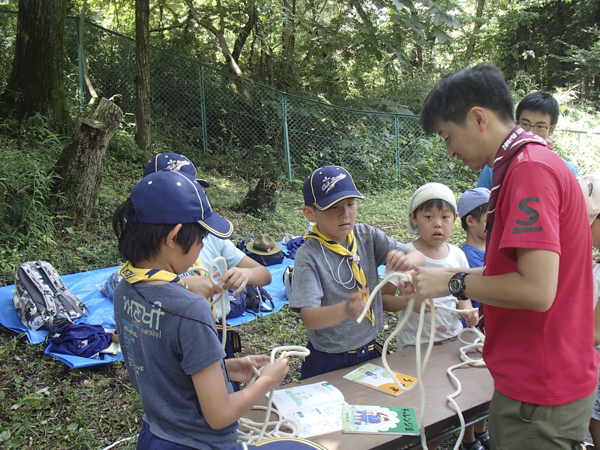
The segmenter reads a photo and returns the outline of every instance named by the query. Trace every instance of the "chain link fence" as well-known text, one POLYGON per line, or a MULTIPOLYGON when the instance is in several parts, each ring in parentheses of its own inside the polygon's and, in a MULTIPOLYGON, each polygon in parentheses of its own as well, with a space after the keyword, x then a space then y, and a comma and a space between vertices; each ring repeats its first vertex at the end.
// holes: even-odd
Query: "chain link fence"
MULTIPOLYGON (((229 155, 229 161, 237 161, 237 170, 243 169, 246 161, 265 155, 264 165, 275 164, 268 157, 277 155, 287 178, 302 179, 316 167, 327 164, 338 164, 347 168, 360 185, 377 189, 419 184, 430 181, 441 181, 455 186, 462 180, 465 186, 472 185, 476 177, 466 167, 447 158, 440 138, 423 136, 418 117, 348 109, 288 94, 163 50, 151 48, 151 101, 153 132, 167 138, 174 151, 183 153, 193 159, 204 161, 229 155)), ((84 42, 90 78, 99 96, 111 98, 121 107, 128 122, 135 122, 135 40, 90 23, 85 23, 84 42)), ((600 169, 600 140, 597 134, 557 130, 555 141, 557 151, 572 161, 581 174, 600 169)), ((82 112, 89 100, 80 62, 78 45, 79 21, 75 18, 67 18, 65 34, 65 87, 69 96, 77 101, 82 112)), ((0 10, 0 43, 0 90, 5 87, 12 61, 16 31, 16 14, 0 10)))

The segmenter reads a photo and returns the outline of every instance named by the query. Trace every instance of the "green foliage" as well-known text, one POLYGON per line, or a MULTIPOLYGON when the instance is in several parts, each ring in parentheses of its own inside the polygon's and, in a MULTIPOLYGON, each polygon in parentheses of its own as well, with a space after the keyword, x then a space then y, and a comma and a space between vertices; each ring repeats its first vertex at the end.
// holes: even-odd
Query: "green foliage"
POLYGON ((52 243, 52 215, 62 196, 52 193, 52 187, 57 178, 51 173, 53 162, 63 146, 63 139, 51 130, 46 120, 39 115, 21 123, 11 120, 3 122, 0 127, 12 134, 0 134, 0 158, 11 163, 0 166, 0 238, 10 246, 18 245, 32 239, 41 241, 47 244, 52 243), (18 130, 16 135, 11 133, 18 130))
POLYGON ((445 145, 440 138, 430 139, 421 138, 413 150, 413 157, 401 162, 401 170, 403 175, 401 178, 401 186, 405 188, 412 189, 417 188, 427 182, 437 181, 446 184, 457 193, 461 193, 475 185, 477 181, 477 174, 473 172, 459 160, 449 158, 446 152, 445 145))

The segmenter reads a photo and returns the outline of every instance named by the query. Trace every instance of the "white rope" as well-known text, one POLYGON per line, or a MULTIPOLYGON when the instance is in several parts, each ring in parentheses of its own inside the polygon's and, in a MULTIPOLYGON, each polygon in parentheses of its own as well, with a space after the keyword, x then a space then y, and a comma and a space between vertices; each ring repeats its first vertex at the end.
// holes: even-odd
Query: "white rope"
MULTIPOLYGON (((426 300, 421 302, 416 340, 416 361, 417 381, 407 388, 399 381, 387 362, 387 350, 389 343, 400 332, 407 322, 414 305, 414 297, 407 302, 405 312, 394 330, 385 341, 382 351, 382 361, 385 369, 401 392, 407 392, 413 389, 418 385, 421 395, 421 403, 419 425, 421 443, 423 450, 428 450, 425 432, 425 389, 423 379, 427 364, 433 347, 435 336, 435 324, 436 318, 435 307, 458 313, 467 314, 477 312, 479 308, 457 309, 435 304, 431 298, 431 327, 428 345, 425 357, 421 361, 421 339, 424 323, 426 300)), ((482 359, 472 359, 466 354, 475 350, 481 352, 483 347, 484 335, 478 330, 474 328, 465 328, 459 332, 458 337, 466 346, 460 348, 462 363, 447 368, 448 375, 457 389, 454 393, 450 394, 446 398, 458 415, 461 426, 461 431, 453 450, 458 450, 465 431, 465 422, 461 411, 454 399, 460 394, 462 389, 459 379, 451 372, 455 369, 468 366, 479 367, 486 367, 482 359), (473 343, 462 340, 462 334, 466 331, 476 333, 478 337, 473 343)), ((412 284, 412 279, 410 275, 402 272, 394 272, 385 277, 376 287, 370 295, 361 314, 357 319, 358 324, 364 319, 377 292, 391 279, 396 277, 408 284, 412 284)))
POLYGON ((119 444, 130 440, 134 438, 134 436, 131 436, 117 441, 113 443, 108 446, 103 448, 102 450, 109 450, 115 447, 119 444))
MULTIPOLYGON (((265 410, 265 420, 261 423, 255 422, 246 418, 240 418, 238 422, 238 443, 244 443, 251 444, 266 439, 282 437, 296 437, 299 433, 299 428, 297 423, 291 419, 286 419, 281 416, 280 412, 276 410, 272 410, 272 401, 274 389, 269 392, 267 407, 261 406, 254 406, 251 410, 265 410), (274 421, 270 421, 270 417, 272 412, 276 414, 278 419, 274 421), (291 430, 289 433, 280 430, 284 425, 291 430), (270 427, 274 427, 270 432, 265 431, 270 427)), ((284 358, 291 356, 298 356, 305 357, 310 355, 310 350, 302 346, 281 346, 274 348, 271 352, 270 363, 273 364, 284 358), (276 360, 275 355, 281 352, 281 356, 276 360)), ((254 367, 255 375, 250 381, 248 387, 259 377, 261 372, 265 366, 260 369, 254 367)))
POLYGON ((224 273, 227 273, 227 261, 221 256, 216 256, 208 266, 208 268, 201 266, 194 266, 189 269, 189 271, 199 271, 204 272, 214 286, 219 288, 220 292, 213 301, 209 302, 211 308, 216 302, 221 301, 221 314, 222 336, 222 348, 225 349, 226 345, 227 332, 226 315, 225 293, 227 292, 217 281, 213 276, 213 270, 216 263, 222 261, 224 273))

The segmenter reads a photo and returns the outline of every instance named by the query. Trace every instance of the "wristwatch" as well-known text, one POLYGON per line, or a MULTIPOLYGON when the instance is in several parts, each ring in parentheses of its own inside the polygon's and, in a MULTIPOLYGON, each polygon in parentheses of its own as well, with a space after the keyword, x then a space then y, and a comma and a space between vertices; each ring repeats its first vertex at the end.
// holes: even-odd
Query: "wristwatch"
POLYGON ((466 287, 465 285, 464 278, 469 274, 461 272, 456 274, 449 280, 448 286, 450 293, 454 296, 459 300, 467 300, 468 298, 463 295, 466 287))

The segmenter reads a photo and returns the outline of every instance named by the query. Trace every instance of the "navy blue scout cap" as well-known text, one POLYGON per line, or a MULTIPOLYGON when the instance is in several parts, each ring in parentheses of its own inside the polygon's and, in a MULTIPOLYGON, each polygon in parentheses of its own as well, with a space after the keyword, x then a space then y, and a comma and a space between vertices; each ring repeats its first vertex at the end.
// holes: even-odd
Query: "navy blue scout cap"
POLYGON ((313 206, 322 211, 328 209, 336 203, 347 198, 363 198, 362 194, 357 190, 350 174, 343 168, 339 166, 324 166, 315 170, 306 178, 303 188, 304 201, 306 206, 313 206))
MULTIPOLYGON (((150 174, 167 168, 173 171, 180 171, 196 178, 196 169, 190 160, 183 155, 176 153, 159 153, 152 158, 146 165, 144 169, 143 178, 150 174)), ((203 180, 197 178, 202 187, 210 187, 209 183, 203 180)))
POLYGON ((173 171, 167 168, 148 175, 136 184, 132 190, 130 197, 135 209, 135 213, 126 218, 133 223, 164 224, 192 223, 197 222, 212 234, 221 239, 228 239, 233 235, 234 227, 230 222, 212 211, 209 202, 199 181, 189 174, 179 171, 173 171))

